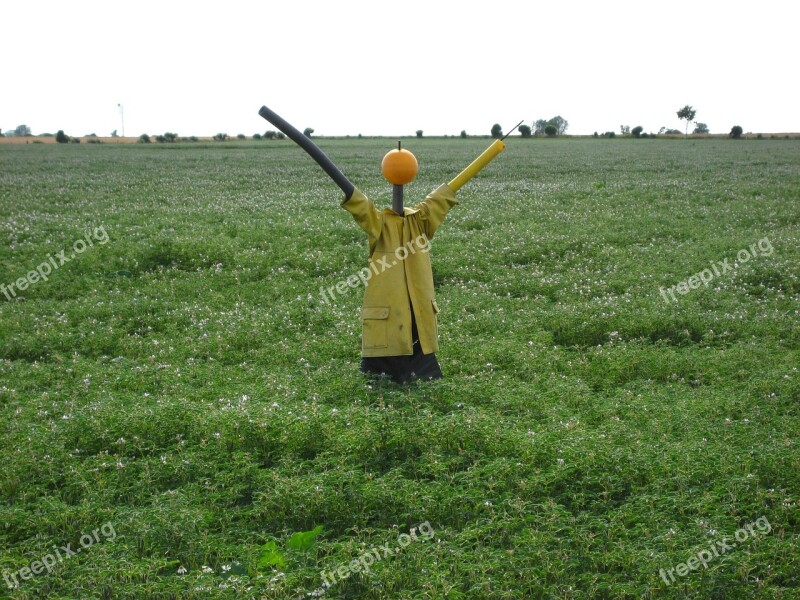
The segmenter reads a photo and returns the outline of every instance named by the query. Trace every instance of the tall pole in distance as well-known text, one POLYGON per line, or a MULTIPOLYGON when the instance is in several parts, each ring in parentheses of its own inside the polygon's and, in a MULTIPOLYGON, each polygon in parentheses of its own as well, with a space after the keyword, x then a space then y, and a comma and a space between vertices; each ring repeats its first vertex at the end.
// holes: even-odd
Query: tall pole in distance
POLYGON ((124 109, 122 104, 118 102, 119 112, 120 110, 122 138, 126 137, 125 136, 124 121, 124 109))

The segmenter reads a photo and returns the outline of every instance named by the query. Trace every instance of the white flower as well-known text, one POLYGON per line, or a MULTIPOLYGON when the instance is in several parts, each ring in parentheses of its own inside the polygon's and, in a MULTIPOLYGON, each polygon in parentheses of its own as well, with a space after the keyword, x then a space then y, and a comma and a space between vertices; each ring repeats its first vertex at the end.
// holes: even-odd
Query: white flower
POLYGON ((200 570, 204 573, 212 573, 214 572, 213 569, 207 566, 203 565, 200 570))
POLYGON ((181 575, 186 573, 187 571, 187 569, 181 565, 177 570, 177 573, 181 575))

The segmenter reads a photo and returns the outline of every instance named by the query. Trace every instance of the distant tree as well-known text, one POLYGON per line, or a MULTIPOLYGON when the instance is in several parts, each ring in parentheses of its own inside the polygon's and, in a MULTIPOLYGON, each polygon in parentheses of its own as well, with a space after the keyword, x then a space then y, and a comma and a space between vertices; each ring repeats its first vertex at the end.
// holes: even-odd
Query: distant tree
POLYGON ((118 137, 117 131, 116 129, 111 132, 111 137, 114 138, 118 137))
POLYGON ((557 135, 563 135, 566 131, 568 127, 568 121, 560 116, 556 116, 549 120, 549 124, 551 124, 555 126, 557 130, 557 135))
POLYGON ((666 129, 663 125, 659 130, 659 135, 664 134, 666 130, 666 129))
POLYGON ((460 137, 463 138, 467 138, 467 134, 466 130, 462 130, 460 134, 460 137))
POLYGON ((272 130, 268 130, 264 133, 263 137, 270 140, 275 138, 277 134, 276 133, 276 132, 272 130))
POLYGON ((734 139, 740 139, 743 133, 743 129, 740 125, 736 125, 732 127, 732 128, 729 135, 734 139))
POLYGON ((593 135, 594 138, 598 138, 599 136, 598 132, 596 130, 593 134, 593 135))
POLYGON ((636 126, 631 131, 631 133, 635 138, 639 138, 642 134, 643 130, 643 126, 636 126))
POLYGON ((278 140, 282 140, 286 137, 284 133, 280 131, 278 131, 276 135, 276 136, 278 140))
POLYGON ((145 133, 139 136, 138 141, 140 143, 149 143, 152 141, 151 140, 149 135, 145 133))
POLYGON ((671 135, 679 135, 680 133, 680 131, 676 129, 667 129, 665 132, 666 134, 671 135))
POLYGON ((212 139, 215 141, 223 142, 227 140, 228 138, 228 134, 224 133, 218 133, 214 135, 212 139))
POLYGON ((416 137, 418 138, 422 138, 423 136, 423 130, 419 129, 421 130, 416 130, 416 137))
POLYGON ((691 105, 686 105, 677 111, 677 115, 679 119, 686 121, 686 126, 685 135, 688 139, 688 126, 690 122, 694 121, 696 115, 696 111, 691 105))
POLYGON ((262 135, 259 133, 255 133, 252 137, 253 140, 260 140, 262 139, 262 135))
POLYGON ((14 135, 20 137, 31 136, 31 130, 28 126, 23 124, 16 127, 15 132, 14 130, 14 135))
POLYGON ((167 141, 166 137, 163 135, 157 135, 156 134, 155 139, 157 143, 163 143, 167 141))
POLYGON ((70 143, 79 144, 81 143, 81 139, 78 137, 70 137, 69 140, 70 143))
POLYGON ((535 121, 533 126, 534 134, 538 136, 545 134, 545 129, 548 125, 548 121, 544 119, 539 119, 535 121))
POLYGON ((68 143, 69 141, 69 136, 66 135, 63 130, 58 130, 55 136, 55 138, 56 142, 61 144, 68 143))
POLYGON ((520 133, 523 138, 527 138, 532 136, 532 132, 531 127, 525 124, 521 125, 520 125, 518 129, 520 133))
POLYGON ((549 137, 554 137, 556 136, 558 131, 556 126, 552 124, 548 124, 545 128, 545 134, 549 137))
POLYGON ((616 134, 614 131, 608 131, 603 134, 605 138, 606 137, 611 138, 615 138, 616 134))
POLYGON ((500 124, 496 123, 492 126, 491 131, 491 137, 497 139, 502 138, 503 136, 502 128, 500 124))
POLYGON ((303 133, 305 136, 310 138, 314 132, 314 129, 310 127, 308 127, 304 129, 303 133))
POLYGON ((620 127, 620 131, 621 135, 626 135, 630 134, 630 127, 627 125, 621 125, 620 127))
POLYGON ((246 136, 244 134, 240 133, 241 134, 237 134, 237 139, 241 140, 245 140, 246 138, 246 136))
POLYGON ((169 132, 164 132, 163 136, 167 142, 175 142, 178 136, 177 133, 169 132))
POLYGON ((709 129, 707 125, 707 124, 699 122, 695 122, 695 129, 693 130, 693 134, 707 134, 709 133, 709 129))

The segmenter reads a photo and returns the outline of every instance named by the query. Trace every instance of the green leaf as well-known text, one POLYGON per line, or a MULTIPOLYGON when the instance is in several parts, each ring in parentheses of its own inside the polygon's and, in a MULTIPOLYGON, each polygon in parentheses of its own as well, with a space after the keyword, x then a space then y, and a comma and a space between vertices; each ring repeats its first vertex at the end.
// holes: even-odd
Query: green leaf
POLYGON ((323 532, 323 526, 319 525, 310 531, 296 533, 291 536, 286 544, 287 549, 306 551, 314 545, 316 537, 323 532))
POLYGON ((257 565, 259 569, 261 569, 275 566, 280 568, 284 566, 285 562, 283 554, 279 551, 275 542, 273 540, 262 545, 257 565))

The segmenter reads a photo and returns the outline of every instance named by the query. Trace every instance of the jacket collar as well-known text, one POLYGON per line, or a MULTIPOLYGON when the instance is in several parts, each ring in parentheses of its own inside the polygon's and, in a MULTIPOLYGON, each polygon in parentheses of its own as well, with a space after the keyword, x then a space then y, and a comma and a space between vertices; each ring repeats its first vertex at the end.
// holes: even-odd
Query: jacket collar
MULTIPOLYGON (((402 216, 405 217, 415 214, 420 211, 418 210, 420 209, 404 207, 404 213, 402 216)), ((387 207, 382 211, 386 214, 394 216, 401 216, 397 213, 391 208, 387 207)))

